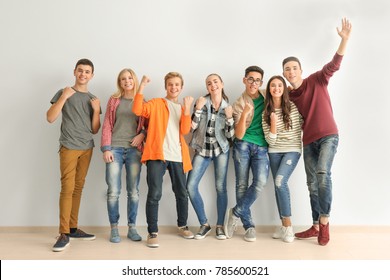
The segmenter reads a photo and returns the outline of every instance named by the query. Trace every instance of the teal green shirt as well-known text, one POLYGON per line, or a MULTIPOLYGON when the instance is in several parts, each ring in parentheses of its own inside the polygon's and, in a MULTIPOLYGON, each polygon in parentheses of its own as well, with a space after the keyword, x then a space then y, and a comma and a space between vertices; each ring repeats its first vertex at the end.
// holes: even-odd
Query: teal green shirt
POLYGON ((266 142, 262 126, 262 118, 264 107, 264 98, 261 94, 257 99, 253 99, 254 105, 254 116, 252 121, 249 127, 248 127, 242 140, 255 144, 259 146, 266 147, 268 146, 267 142, 266 142))

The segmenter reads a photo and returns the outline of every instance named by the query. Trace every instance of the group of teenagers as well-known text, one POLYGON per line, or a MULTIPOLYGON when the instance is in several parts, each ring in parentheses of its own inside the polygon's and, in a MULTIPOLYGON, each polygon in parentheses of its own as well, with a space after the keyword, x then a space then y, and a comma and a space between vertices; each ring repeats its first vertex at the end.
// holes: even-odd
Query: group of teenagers
MULTIPOLYGON (((239 98, 230 105, 221 76, 214 73, 206 77, 207 94, 198 98, 194 103, 194 97, 186 96, 179 104, 179 98, 185 81, 179 72, 169 72, 164 78, 166 94, 163 98, 144 99, 144 91, 151 80, 145 75, 139 82, 133 69, 123 69, 117 76, 117 91, 109 98, 102 127, 101 148, 106 169, 108 219, 111 227, 110 241, 116 243, 121 241, 118 225, 119 221, 119 204, 123 166, 126 173, 128 239, 135 241, 143 240, 136 228, 139 198, 139 184, 142 165, 146 165, 146 180, 148 188, 146 204, 147 236, 146 245, 152 248, 159 247, 158 234, 158 215, 164 176, 168 170, 176 202, 178 234, 187 239, 203 239, 213 230, 207 216, 199 185, 210 163, 214 164, 217 218, 214 236, 220 240, 232 238, 240 220, 245 230, 244 239, 250 242, 257 240, 255 226, 250 209, 267 183, 270 170, 272 174, 278 211, 281 223, 271 237, 292 243, 295 239, 317 238, 319 245, 325 245, 330 241, 329 218, 332 201, 331 169, 339 141, 338 130, 333 114, 331 102, 327 87, 330 79, 340 67, 352 27, 351 23, 344 17, 341 28, 336 28, 341 41, 333 58, 320 70, 303 79, 300 60, 295 57, 288 57, 282 61, 283 76, 275 75, 268 80, 265 90, 260 88, 263 84, 264 72, 259 66, 250 66, 245 69, 243 81, 245 88, 239 98), (291 206, 288 182, 300 158, 302 150, 312 213, 312 227, 302 232, 294 233, 291 220, 291 206), (236 205, 228 208, 227 179, 230 154, 234 160, 236 205), (189 200, 195 210, 200 226, 197 233, 193 234, 187 226, 189 200), (188 145, 184 136, 190 133, 192 137, 188 145), (191 160, 189 146, 194 153, 191 160)), ((59 203, 59 235, 52 249, 57 253, 68 247, 72 238, 83 240, 94 240, 95 236, 78 228, 78 217, 82 192, 92 155, 94 144, 93 135, 101 129, 100 116, 102 112, 99 99, 88 91, 88 82, 93 78, 94 66, 89 59, 80 59, 74 68, 75 84, 59 90, 51 100, 51 106, 47 112, 47 120, 52 124, 62 113, 59 156, 60 160, 61 188, 59 203)))

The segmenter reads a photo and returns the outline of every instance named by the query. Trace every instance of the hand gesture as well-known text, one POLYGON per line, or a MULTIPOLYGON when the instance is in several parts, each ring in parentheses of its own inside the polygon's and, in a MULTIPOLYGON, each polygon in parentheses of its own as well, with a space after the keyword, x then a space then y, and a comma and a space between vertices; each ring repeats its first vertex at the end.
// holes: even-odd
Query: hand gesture
POLYGON ((67 99, 71 97, 76 91, 71 87, 66 87, 63 89, 62 96, 66 97, 64 98, 67 99))
POLYGON ((233 109, 231 105, 229 105, 224 109, 227 120, 228 119, 232 118, 233 114, 233 109))
POLYGON ((183 100, 184 114, 186 115, 190 115, 191 113, 191 105, 193 102, 194 98, 191 96, 186 96, 188 97, 184 97, 183 100))
POLYGON ((97 98, 92 98, 91 101, 91 105, 94 111, 97 112, 95 111, 100 111, 100 100, 97 98))
POLYGON ((186 109, 188 109, 186 108, 190 109, 194 99, 192 96, 187 96, 183 98, 183 104, 186 109))
POLYGON ((337 31, 340 37, 343 39, 347 40, 349 37, 351 32, 352 26, 352 25, 348 19, 344 18, 342 20, 342 24, 341 31, 337 26, 337 31))
POLYGON ((207 101, 208 100, 204 97, 202 96, 198 98, 196 102, 196 110, 201 110, 206 103, 207 101))
POLYGON ((249 102, 247 100, 245 106, 243 110, 243 114, 248 115, 253 109, 253 104, 252 104, 249 102))
POLYGON ((145 87, 150 81, 150 78, 144 75, 141 80, 140 86, 139 87, 138 92, 142 94, 145 87))
POLYGON ((277 114, 276 116, 275 112, 271 112, 270 117, 270 121, 271 127, 272 125, 277 123, 277 114))
POLYGON ((141 80, 141 83, 139 84, 144 84, 145 85, 149 83, 150 82, 150 78, 144 75, 141 80))

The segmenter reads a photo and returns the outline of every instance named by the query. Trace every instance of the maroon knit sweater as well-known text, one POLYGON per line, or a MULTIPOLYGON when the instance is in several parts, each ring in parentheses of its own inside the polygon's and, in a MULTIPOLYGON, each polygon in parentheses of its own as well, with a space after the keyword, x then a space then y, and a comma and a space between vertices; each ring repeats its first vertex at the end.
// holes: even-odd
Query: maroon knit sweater
POLYGON ((304 120, 303 129, 303 145, 307 145, 323 137, 335 134, 338 134, 338 129, 333 115, 333 111, 330 98, 327 87, 330 79, 337 70, 339 70, 343 56, 336 53, 333 58, 332 61, 327 64, 319 71, 312 74, 308 77, 304 79, 302 85, 298 88, 291 91, 289 95, 291 100, 295 103, 304 120))

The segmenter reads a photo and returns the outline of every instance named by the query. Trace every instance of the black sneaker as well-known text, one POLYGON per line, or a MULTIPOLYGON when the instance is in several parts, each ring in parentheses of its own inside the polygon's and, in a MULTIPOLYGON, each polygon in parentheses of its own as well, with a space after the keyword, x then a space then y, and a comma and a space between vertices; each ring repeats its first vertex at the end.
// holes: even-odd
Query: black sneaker
POLYGON ((201 240, 199 239, 204 239, 206 236, 211 230, 211 229, 210 225, 201 225, 199 231, 195 236, 194 239, 201 240))
POLYGON ((216 230, 216 238, 219 240, 226 240, 227 238, 224 231, 222 227, 217 227, 216 230))
POLYGON ((57 239, 57 240, 52 249, 55 252, 60 252, 66 249, 70 244, 69 236, 65 234, 60 234, 60 235, 57 239))
POLYGON ((71 239, 88 240, 94 240, 96 238, 95 235, 86 233, 80 229, 77 229, 74 233, 70 233, 69 236, 71 239))

